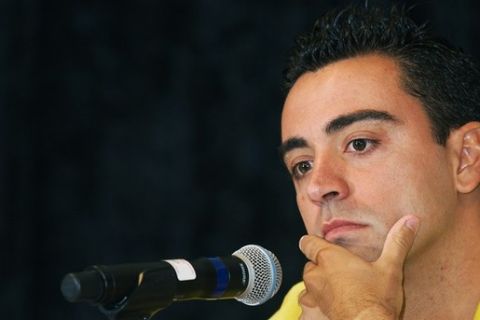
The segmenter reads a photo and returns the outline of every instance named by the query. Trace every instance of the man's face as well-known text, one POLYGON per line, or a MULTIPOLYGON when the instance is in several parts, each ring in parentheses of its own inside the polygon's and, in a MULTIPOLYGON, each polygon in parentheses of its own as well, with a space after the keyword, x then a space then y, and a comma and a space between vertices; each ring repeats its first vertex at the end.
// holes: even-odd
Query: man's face
POLYGON ((297 195, 297 203, 308 233, 318 235, 331 242, 339 244, 371 262, 379 257, 389 228, 401 217, 408 214, 418 215, 422 222, 422 226, 411 254, 428 249, 446 232, 453 219, 456 200, 456 192, 453 179, 455 170, 448 156, 448 150, 434 141, 429 120, 419 100, 405 92, 400 84, 399 69, 392 59, 376 55, 369 55, 340 61, 301 76, 290 91, 285 103, 282 118, 282 146, 285 164, 292 175, 297 195))

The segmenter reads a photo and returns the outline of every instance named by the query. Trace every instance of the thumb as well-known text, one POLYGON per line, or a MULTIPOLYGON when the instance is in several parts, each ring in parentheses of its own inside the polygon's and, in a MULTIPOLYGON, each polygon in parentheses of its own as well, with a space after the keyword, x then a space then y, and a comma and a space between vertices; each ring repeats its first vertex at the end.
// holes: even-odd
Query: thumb
POLYGON ((391 266, 396 266, 401 268, 413 244, 419 225, 419 219, 415 216, 411 215, 407 215, 398 220, 392 227, 387 235, 383 250, 381 256, 377 261, 381 261, 381 262, 391 266))

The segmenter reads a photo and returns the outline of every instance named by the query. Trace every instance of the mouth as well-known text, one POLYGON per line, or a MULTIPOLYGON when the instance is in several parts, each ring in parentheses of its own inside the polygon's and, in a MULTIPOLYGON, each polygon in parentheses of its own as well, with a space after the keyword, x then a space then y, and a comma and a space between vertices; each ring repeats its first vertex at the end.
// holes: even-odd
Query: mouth
POLYGON ((348 233, 350 233, 367 227, 367 225, 351 221, 345 220, 339 220, 335 219, 324 223, 322 230, 324 239, 330 242, 334 242, 334 241, 348 233))

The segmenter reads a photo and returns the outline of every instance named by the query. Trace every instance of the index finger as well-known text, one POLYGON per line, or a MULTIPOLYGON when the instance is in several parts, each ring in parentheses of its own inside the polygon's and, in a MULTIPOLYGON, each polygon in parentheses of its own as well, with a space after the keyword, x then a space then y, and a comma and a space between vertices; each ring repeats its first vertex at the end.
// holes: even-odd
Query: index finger
POLYGON ((332 247, 334 245, 317 236, 311 235, 305 235, 300 238, 299 245, 301 252, 305 255, 307 259, 317 264, 319 263, 318 259, 320 252, 324 251, 327 249, 332 247))

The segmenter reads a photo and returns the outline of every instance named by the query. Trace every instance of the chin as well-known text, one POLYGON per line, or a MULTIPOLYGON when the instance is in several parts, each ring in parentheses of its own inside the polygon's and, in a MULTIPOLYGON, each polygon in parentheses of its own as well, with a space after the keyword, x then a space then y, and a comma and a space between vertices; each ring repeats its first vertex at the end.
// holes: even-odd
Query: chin
POLYGON ((343 247, 352 253, 367 261, 371 262, 376 261, 380 256, 383 249, 376 246, 365 244, 360 244, 357 242, 354 243, 345 239, 339 238, 334 243, 338 245, 343 247))

